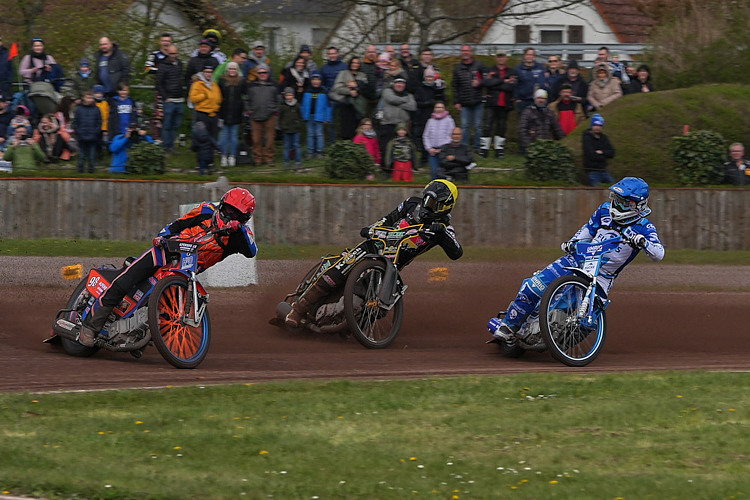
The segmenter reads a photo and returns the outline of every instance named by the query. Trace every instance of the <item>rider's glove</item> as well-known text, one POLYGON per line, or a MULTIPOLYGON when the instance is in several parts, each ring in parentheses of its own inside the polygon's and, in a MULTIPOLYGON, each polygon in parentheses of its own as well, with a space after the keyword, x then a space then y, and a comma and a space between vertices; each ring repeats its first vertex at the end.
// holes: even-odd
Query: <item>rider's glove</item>
POLYGON ((368 226, 363 228, 360 230, 360 236, 364 238, 369 238, 370 234, 370 230, 371 228, 372 227, 368 226))
POLYGON ((152 243, 155 248, 161 248, 166 246, 166 241, 167 241, 166 237, 158 236, 154 238, 152 243))
POLYGON ((444 233, 446 230, 446 228, 444 224, 439 222, 432 222, 429 227, 429 231, 435 235, 435 237, 437 237, 444 233))
POLYGON ((630 243, 634 248, 639 249, 644 249, 647 244, 647 239, 644 235, 638 234, 631 239, 630 243))
POLYGON ((561 245, 561 249, 564 253, 569 254, 573 253, 575 250, 575 246, 576 240, 568 240, 570 241, 563 242, 561 245))
POLYGON ((230 232, 235 232, 239 231, 242 225, 240 222, 235 220, 231 220, 228 224, 228 228, 230 232))

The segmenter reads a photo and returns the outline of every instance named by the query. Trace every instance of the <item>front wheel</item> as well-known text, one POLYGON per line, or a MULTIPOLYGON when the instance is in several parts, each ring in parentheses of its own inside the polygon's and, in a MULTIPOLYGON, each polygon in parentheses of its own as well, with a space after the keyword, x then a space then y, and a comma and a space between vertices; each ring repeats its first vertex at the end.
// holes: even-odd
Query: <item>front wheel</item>
POLYGON ((578 311, 583 302, 590 282, 578 276, 563 276, 552 282, 544 293, 541 302, 539 316, 542 336, 547 347, 555 359, 568 366, 582 367, 591 363, 600 354, 606 335, 606 314, 600 307, 594 306, 591 324, 586 324, 585 318, 578 319, 578 311))
POLYGON ((349 330, 362 345, 371 349, 379 349, 388 347, 393 341, 399 332, 403 316, 403 301, 400 297, 390 310, 380 307, 379 296, 386 272, 385 264, 380 261, 367 259, 356 265, 350 273, 344 289, 344 310, 349 330))
POLYGON ((165 360, 175 367, 189 369, 196 368, 204 359, 207 354, 211 338, 211 328, 209 315, 207 309, 198 326, 191 326, 185 323, 185 316, 189 319, 194 319, 192 295, 186 278, 182 276, 168 276, 157 283, 149 299, 148 308, 149 326, 154 344, 165 360))
MULTIPOLYGON (((72 356, 79 357, 89 357, 96 353, 99 349, 98 347, 90 347, 82 345, 76 341, 61 337, 60 338, 62 346, 66 353, 72 356)), ((72 309, 77 303, 80 296, 84 294, 86 290, 87 278, 84 278, 75 289, 66 305, 66 309, 72 309)), ((79 314, 80 308, 67 313, 63 316, 69 322, 80 325, 82 319, 79 314)))

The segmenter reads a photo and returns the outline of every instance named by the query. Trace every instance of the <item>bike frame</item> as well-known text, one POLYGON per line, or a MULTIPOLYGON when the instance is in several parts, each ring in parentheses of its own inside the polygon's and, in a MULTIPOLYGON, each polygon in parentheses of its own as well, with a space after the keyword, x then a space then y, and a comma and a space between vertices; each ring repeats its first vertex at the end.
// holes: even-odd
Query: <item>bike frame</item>
MULTIPOLYGON (((169 252, 180 254, 180 258, 170 266, 161 268, 155 273, 154 277, 159 280, 172 275, 181 275, 186 277, 188 281, 188 290, 192 294, 193 316, 194 319, 190 319, 190 312, 181 310, 182 321, 187 325, 193 327, 197 327, 200 325, 207 306, 208 300, 204 301, 200 308, 198 306, 198 293, 207 297, 208 295, 205 289, 197 279, 198 259, 197 254, 200 244, 195 242, 175 239, 168 239, 166 245, 169 252)), ((182 308, 182 300, 180 300, 180 305, 182 308)))

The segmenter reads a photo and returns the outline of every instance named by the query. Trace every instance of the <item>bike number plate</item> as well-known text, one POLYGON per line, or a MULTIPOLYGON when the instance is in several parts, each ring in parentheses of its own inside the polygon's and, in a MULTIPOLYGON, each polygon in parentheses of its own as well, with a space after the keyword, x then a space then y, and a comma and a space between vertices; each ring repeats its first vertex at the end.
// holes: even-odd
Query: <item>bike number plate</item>
POLYGON ((582 269, 585 273, 589 275, 593 275, 595 274, 597 270, 598 264, 596 261, 585 261, 583 265, 582 269))

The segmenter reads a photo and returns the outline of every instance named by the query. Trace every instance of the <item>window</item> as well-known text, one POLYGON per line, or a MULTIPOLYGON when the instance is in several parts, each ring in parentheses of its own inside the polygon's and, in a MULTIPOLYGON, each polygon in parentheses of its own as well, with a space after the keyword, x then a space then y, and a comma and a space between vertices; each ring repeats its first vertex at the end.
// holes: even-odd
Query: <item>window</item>
POLYGON ((584 43, 583 34, 583 26, 574 26, 572 25, 568 27, 568 43, 584 43))
POLYGON ((327 39, 331 29, 323 28, 312 28, 312 49, 315 51, 322 47, 327 39))
POLYGON ((515 44, 528 44, 531 42, 530 37, 530 25, 519 25, 515 27, 515 44))
POLYGON ((277 49, 277 43, 279 27, 266 27, 267 52, 271 53, 275 53, 277 49))
POLYGON ((563 41, 563 32, 559 30, 540 30, 540 40, 542 44, 561 44, 563 41))

